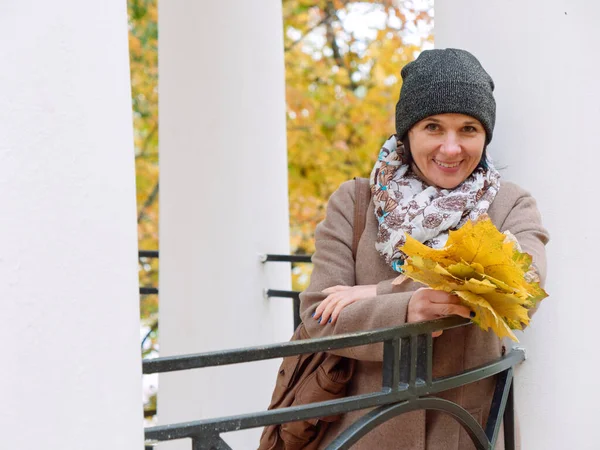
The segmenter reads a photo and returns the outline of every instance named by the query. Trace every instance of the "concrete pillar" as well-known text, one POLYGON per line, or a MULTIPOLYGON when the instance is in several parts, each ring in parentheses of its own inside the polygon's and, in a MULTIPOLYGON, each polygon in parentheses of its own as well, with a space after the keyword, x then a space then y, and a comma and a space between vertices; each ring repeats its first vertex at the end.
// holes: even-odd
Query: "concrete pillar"
MULTIPOLYGON (((222 2, 180 1, 159 2, 159 64, 161 184, 160 238, 160 348, 161 356, 248 346, 288 340, 293 332, 291 299, 264 299, 263 288, 290 289, 290 269, 288 264, 259 262, 259 253, 289 253, 289 241, 283 44, 281 3, 275 0, 252 2, 242 0, 222 2)), ((158 419, 163 424, 267 409, 277 370, 278 360, 188 372, 163 374, 159 378, 158 419)), ((226 439, 235 449, 256 448, 260 430, 226 435, 226 439)), ((166 444, 160 448, 190 449, 188 441, 172 445, 166 444)))
POLYGON ((469 49, 476 55, 495 80, 498 109, 497 125, 490 151, 499 166, 504 166, 503 176, 529 189, 537 199, 546 225, 553 237, 548 248, 549 272, 547 286, 550 298, 546 299, 521 339, 530 356, 517 373, 516 400, 523 438, 523 448, 531 450, 574 448, 584 450, 598 448, 592 437, 596 424, 600 391, 595 375, 600 367, 597 346, 597 318, 600 314, 600 305, 597 301, 597 256, 600 252, 600 242, 597 238, 600 215, 596 194, 598 179, 597 158, 600 139, 600 88, 598 84, 600 35, 593 19, 600 14, 600 4, 581 0, 531 0, 524 2, 481 2, 458 0, 450 2, 436 2, 435 46, 439 48, 456 47, 469 49))
POLYGON ((7 449, 90 450, 142 448, 141 358, 139 344, 139 309, 134 158, 128 50, 126 5, 124 1, 108 0, 90 10, 90 4, 73 0, 2 2, 0 9, 0 141, 0 185, 2 212, 2 232, 0 236, 0 340, 3 346, 0 380, 0 447, 7 449))

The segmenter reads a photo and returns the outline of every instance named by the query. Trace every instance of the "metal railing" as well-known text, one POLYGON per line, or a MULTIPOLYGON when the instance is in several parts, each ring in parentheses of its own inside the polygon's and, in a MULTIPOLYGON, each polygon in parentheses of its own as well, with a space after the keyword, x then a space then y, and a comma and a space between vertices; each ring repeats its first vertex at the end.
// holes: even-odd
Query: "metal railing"
POLYGON ((157 250, 140 250, 138 253, 138 257, 141 258, 159 258, 159 251, 157 250))
MULTIPOLYGON (((294 330, 298 327, 301 321, 299 313, 300 305, 300 291, 268 289, 264 289, 264 295, 268 298, 291 298, 293 301, 293 318, 294 330)), ((259 256, 260 262, 279 262, 302 263, 311 263, 311 255, 290 255, 268 254, 264 254, 259 256)), ((140 295, 158 295, 159 291, 158 287, 152 286, 141 286, 139 290, 140 295)), ((138 258, 159 258, 159 250, 141 250, 138 254, 138 258)))
POLYGON ((336 438, 326 449, 347 449, 377 426, 401 414, 416 410, 437 410, 449 414, 462 425, 478 450, 490 450, 494 448, 503 418, 504 424, 505 450, 515 450, 512 387, 513 367, 525 358, 524 349, 516 348, 507 354, 485 365, 470 369, 455 375, 436 378, 432 377, 433 343, 431 332, 442 329, 446 330, 470 324, 466 319, 453 317, 433 321, 357 333, 264 346, 207 353, 160 358, 144 361, 143 374, 170 372, 234 364, 352 347, 383 342, 382 388, 380 392, 350 396, 341 399, 248 414, 151 427, 145 430, 146 445, 150 447, 157 442, 191 438, 193 450, 208 449, 231 449, 219 435, 222 433, 300 420, 330 416, 368 408, 375 408, 360 418, 336 438), (460 405, 434 396, 439 393, 490 377, 498 374, 490 412, 485 429, 460 405))
MULTIPOLYGON (((451 415, 467 432, 478 450, 492 450, 497 440, 503 418, 504 425, 505 450, 515 450, 515 437, 512 382, 514 366, 525 359, 524 349, 517 348, 490 363, 450 376, 436 378, 432 377, 433 345, 432 332, 470 325, 470 320, 453 317, 439 320, 370 331, 256 347, 152 359, 143 361, 143 374, 161 373, 243 363, 352 347, 383 342, 382 388, 379 392, 345 397, 341 399, 254 413, 175 424, 149 427, 145 429, 146 449, 150 450, 158 442, 190 438, 193 450, 210 449, 225 450, 230 448, 221 437, 221 433, 335 415, 368 408, 375 408, 360 418, 330 443, 327 449, 347 449, 379 425, 401 414, 416 410, 438 410, 451 415), (497 376, 490 412, 485 429, 460 405, 434 396, 442 392, 493 376, 497 376)), ((265 296, 294 299, 294 326, 299 325, 299 291, 265 289, 265 296)), ((261 262, 311 263, 310 256, 265 254, 260 257, 261 262)), ((158 251, 140 251, 140 257, 158 258, 158 251)), ((158 288, 140 287, 140 294, 153 288, 158 293, 158 288)))
MULTIPOLYGON (((300 311, 300 291, 283 290, 265 289, 264 294, 267 298, 292 298, 293 302, 293 318, 294 330, 301 324, 300 311)), ((264 263, 269 262, 279 262, 302 263, 311 263, 312 255, 291 255, 269 254, 260 255, 260 261, 264 263)))
MULTIPOLYGON (((138 253, 138 259, 146 258, 149 259, 159 259, 159 250, 140 250, 138 253)), ((140 295, 151 295, 158 294, 158 288, 154 286, 141 286, 139 290, 140 295)))

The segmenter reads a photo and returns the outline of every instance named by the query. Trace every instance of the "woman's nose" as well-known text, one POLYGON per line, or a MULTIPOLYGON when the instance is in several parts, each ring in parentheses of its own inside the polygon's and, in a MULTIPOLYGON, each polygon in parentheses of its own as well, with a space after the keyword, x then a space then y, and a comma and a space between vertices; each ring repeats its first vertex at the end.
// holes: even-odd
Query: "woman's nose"
POLYGON ((450 156, 460 154, 461 150, 460 144, 457 138, 457 136, 452 133, 448 133, 441 147, 441 151, 445 154, 450 156))

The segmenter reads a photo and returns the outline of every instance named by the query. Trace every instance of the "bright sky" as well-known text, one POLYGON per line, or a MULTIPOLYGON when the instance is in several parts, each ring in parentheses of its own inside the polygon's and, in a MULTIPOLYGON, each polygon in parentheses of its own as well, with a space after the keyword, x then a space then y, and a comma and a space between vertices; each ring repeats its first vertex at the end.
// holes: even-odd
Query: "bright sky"
MULTIPOLYGON (((350 4, 345 11, 340 11, 339 15, 345 32, 354 34, 355 38, 366 41, 371 41, 377 36, 377 31, 384 28, 386 20, 386 14, 382 6, 365 3, 350 4)), ((303 50, 309 53, 313 53, 317 59, 320 58, 320 50, 326 42, 324 27, 320 27, 311 32, 304 40, 303 50)), ((416 26, 410 25, 403 37, 405 41, 410 44, 420 45, 423 39, 430 34, 432 26, 420 23, 416 26)), ((403 5, 411 10, 426 11, 433 17, 433 0, 414 0, 412 1, 402 1, 403 5)), ((390 15, 389 22, 391 26, 399 29, 401 25, 400 18, 390 15)), ((293 40, 300 38, 301 34, 298 30, 288 29, 287 34, 293 40)), ((357 43, 353 50, 360 52, 361 48, 367 46, 363 43, 357 43)), ((405 12, 409 20, 415 18, 411 13, 405 12)), ((431 43, 424 43, 423 48, 431 48, 431 43)))

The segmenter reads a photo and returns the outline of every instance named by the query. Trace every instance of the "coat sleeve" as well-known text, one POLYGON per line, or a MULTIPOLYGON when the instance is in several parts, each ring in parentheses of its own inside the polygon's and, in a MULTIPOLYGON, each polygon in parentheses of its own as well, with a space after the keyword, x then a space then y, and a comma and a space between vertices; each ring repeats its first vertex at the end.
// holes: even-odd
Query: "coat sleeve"
MULTIPOLYGON (((510 210, 500 228, 500 231, 510 231, 516 238, 523 252, 530 254, 532 257, 533 264, 540 278, 540 286, 544 287, 547 274, 547 264, 545 246, 549 240, 549 234, 542 224, 542 219, 535 200, 528 192, 518 188, 518 190, 513 198, 514 205, 510 210)), ((534 314, 539 306, 539 302, 535 307, 528 312, 530 317, 534 314)))
MULTIPOLYGON (((315 310, 326 296, 321 290, 338 285, 355 286, 355 263, 352 252, 354 205, 354 185, 352 180, 343 184, 331 197, 328 203, 325 220, 318 225, 315 234, 315 241, 316 250, 313 256, 313 270, 309 287, 301 295, 301 317, 310 336, 314 338, 401 325, 406 322, 407 306, 413 292, 394 292, 390 280, 379 284, 376 296, 355 302, 342 310, 335 324, 320 324, 311 317, 315 310)), ((382 361, 383 345, 379 343, 366 346, 331 351, 341 356, 363 360, 382 361)))
POLYGON ((543 227, 541 216, 534 198, 527 192, 521 191, 501 226, 500 231, 510 231, 517 239, 523 251, 531 255, 535 266, 540 277, 542 286, 544 285, 547 273, 547 267, 545 246, 549 240, 549 232, 543 227))

